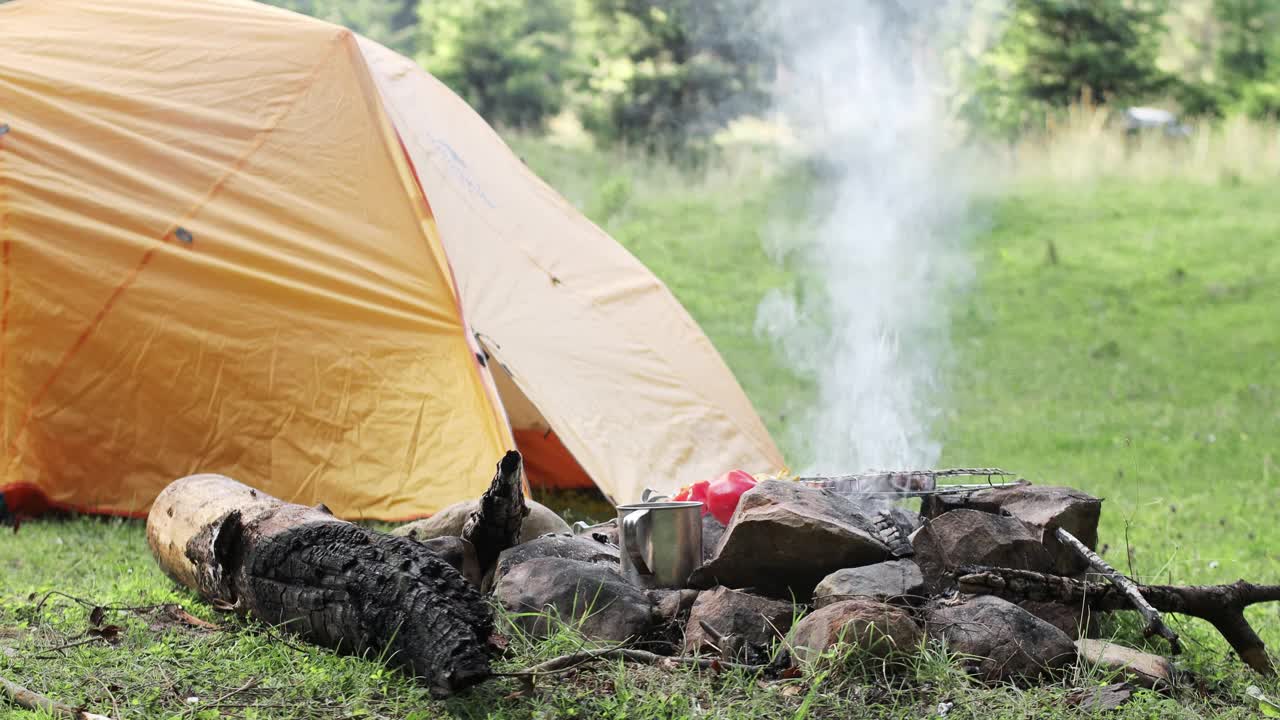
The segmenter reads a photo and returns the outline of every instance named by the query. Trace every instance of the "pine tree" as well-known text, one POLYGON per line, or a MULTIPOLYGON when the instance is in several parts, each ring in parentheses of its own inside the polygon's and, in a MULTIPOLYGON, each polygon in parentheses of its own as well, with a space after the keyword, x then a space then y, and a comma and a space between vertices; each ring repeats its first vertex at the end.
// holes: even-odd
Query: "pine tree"
POLYGON ((582 46, 588 56, 583 64, 594 68, 587 79, 581 110, 584 124, 596 137, 607 142, 623 142, 653 151, 677 150, 687 159, 699 145, 736 116, 759 108, 766 102, 765 87, 769 73, 769 34, 765 15, 769 4, 759 0, 580 0, 578 8, 578 36, 592 40, 582 46))
POLYGON ((1165 29, 1161 20, 1163 8, 1153 0, 1015 0, 1013 21, 1006 37, 1016 46, 1022 61, 1017 83, 1024 97, 1054 106, 1065 106, 1080 99, 1087 91, 1095 100, 1138 99, 1167 88, 1168 80, 1155 65, 1159 44, 1165 29))

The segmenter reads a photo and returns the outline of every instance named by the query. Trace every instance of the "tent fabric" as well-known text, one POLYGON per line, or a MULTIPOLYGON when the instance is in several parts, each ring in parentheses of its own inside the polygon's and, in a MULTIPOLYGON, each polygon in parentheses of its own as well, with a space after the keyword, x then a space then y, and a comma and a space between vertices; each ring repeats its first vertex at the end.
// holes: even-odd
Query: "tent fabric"
POLYGON ((0 7, 0 107, 10 131, 0 138, 0 198, 3 227, 3 484, 37 487, 58 507, 137 515, 168 482, 190 473, 213 469, 295 503, 325 503, 341 516, 391 519, 417 516, 481 492, 512 436, 485 383, 461 318, 444 249, 351 33, 255 3, 154 0, 19 2, 0 7))
POLYGON ((339 517, 395 520, 419 517, 482 492, 503 452, 533 437, 530 470, 574 485, 588 477, 617 502, 635 499, 643 487, 669 488, 734 468, 768 472, 782 460, 733 376, 687 313, 652 274, 527 170, 471 108, 406 59, 334 25, 247 0, 13 0, 0 6, 0 174, 0 489, 13 510, 47 507, 140 516, 172 479, 197 472, 220 472, 294 503, 326 503, 339 517))

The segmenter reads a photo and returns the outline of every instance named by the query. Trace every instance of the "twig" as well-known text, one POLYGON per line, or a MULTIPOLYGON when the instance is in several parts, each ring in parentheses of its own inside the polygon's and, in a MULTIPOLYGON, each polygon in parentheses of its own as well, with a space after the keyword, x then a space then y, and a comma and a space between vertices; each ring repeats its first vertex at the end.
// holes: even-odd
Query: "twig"
POLYGON ((704 658, 681 656, 664 656, 641 650, 621 648, 613 648, 604 650, 591 650, 573 653, 549 660, 521 671, 494 674, 498 676, 517 677, 528 677, 567 672, 594 660, 607 659, 622 659, 642 664, 657 665, 666 663, 691 666, 703 669, 722 669, 763 670, 766 665, 751 665, 729 662, 715 658, 704 658))
POLYGON ((92 607, 93 605, 82 599, 67 594, 60 591, 53 590, 45 593, 37 603, 33 611, 34 615, 38 615, 46 602, 51 596, 57 595, 65 597, 74 601, 80 604, 92 607))
MULTIPOLYGON (((304 647, 288 639, 285 635, 278 627, 268 623, 261 623, 260 625, 265 631, 268 636, 275 640, 296 651, 304 653, 310 653, 314 651, 314 647, 310 648, 304 647)), ((282 623, 279 627, 284 627, 288 623, 282 623)))
POLYGON ((1133 606, 1145 620, 1144 636, 1158 635, 1165 638, 1169 643, 1172 654, 1176 655, 1182 653, 1178 635, 1165 624, 1160 614, 1147 600, 1134 582, 1120 573, 1073 535, 1062 528, 1057 528, 1055 532, 1058 540, 1070 548, 1128 597, 1133 606))
POLYGON ((198 713, 200 710, 218 708, 223 706, 225 702, 235 696, 248 690, 254 686, 260 681, 256 678, 249 678, 251 679, 239 688, 227 692, 223 695, 211 702, 201 704, 189 710, 193 715, 198 713))
POLYGON ((61 591, 52 590, 45 593, 37 603, 32 613, 38 614, 51 596, 61 596, 88 608, 94 608, 101 607, 103 611, 122 612, 140 612, 181 606, 175 603, 168 603, 138 606, 105 606, 98 603, 71 595, 61 591))
POLYGON ((717 644, 723 642, 727 635, 719 631, 711 625, 706 620, 699 620, 699 624, 702 630, 717 644))
POLYGON ((46 659, 56 657, 51 654, 55 652, 61 653, 64 650, 92 643, 98 641, 106 641, 106 638, 99 636, 92 636, 85 639, 45 649, 41 654, 35 657, 46 659))
POLYGON ((119 704, 109 686, 104 682, 96 677, 93 677, 94 681, 100 685, 106 693, 112 704, 113 711, 116 716, 120 716, 119 704))
POLYGON ((28 710, 45 712, 54 715, 81 720, 112 720, 106 716, 99 715, 76 709, 64 704, 50 699, 4 678, 0 676, 0 693, 18 706, 28 710))
POLYGON ((733 646, 730 643, 725 641, 732 639, 730 635, 722 633, 706 621, 700 619, 699 624, 701 628, 711 639, 710 645, 720 653, 721 658, 727 661, 732 661, 733 646))

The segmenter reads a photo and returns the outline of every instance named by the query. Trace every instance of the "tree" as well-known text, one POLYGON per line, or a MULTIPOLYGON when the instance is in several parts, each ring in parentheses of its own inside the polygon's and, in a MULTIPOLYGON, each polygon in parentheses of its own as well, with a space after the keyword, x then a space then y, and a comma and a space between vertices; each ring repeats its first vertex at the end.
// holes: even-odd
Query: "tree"
POLYGON ((1272 0, 1213 0, 1213 16, 1218 25, 1218 32, 1215 57, 1218 84, 1222 92, 1237 109, 1253 117, 1273 116, 1280 113, 1280 41, 1276 40, 1280 25, 1280 10, 1272 0))
POLYGON ((1162 4, 1156 0, 1012 0, 1006 12, 995 19, 998 29, 993 42, 969 60, 963 89, 953 100, 959 114, 978 131, 1011 138, 1040 123, 1053 111, 1086 99, 1101 103, 1139 101, 1154 95, 1169 93, 1195 100, 1202 105, 1213 105, 1215 100, 1194 97, 1201 86, 1179 82, 1158 69, 1156 59, 1166 29, 1162 21, 1162 4))
POLYGON ((1022 61, 1016 84, 1026 98, 1059 107, 1078 101, 1086 91, 1103 103, 1116 99, 1140 99, 1168 88, 1168 78, 1157 68, 1156 59, 1164 29, 1161 18, 1163 7, 1152 0, 1015 0, 1013 21, 1007 37, 1022 61))
POLYGON ((576 23, 584 65, 593 68, 586 81, 580 110, 585 127, 598 138, 607 142, 623 142, 651 150, 687 150, 725 126, 730 119, 763 105, 770 64, 764 0, 581 0, 576 23))
POLYGON ((1277 12, 1273 0, 1213 0, 1213 16, 1218 25, 1216 56, 1216 65, 1220 81, 1229 87, 1257 81, 1265 77, 1270 62, 1272 39, 1277 23, 1277 12))
POLYGON ((578 73, 573 65, 572 0, 476 0, 454 1, 427 0, 422 9, 418 62, 456 92, 490 123, 536 129, 564 108, 578 73))

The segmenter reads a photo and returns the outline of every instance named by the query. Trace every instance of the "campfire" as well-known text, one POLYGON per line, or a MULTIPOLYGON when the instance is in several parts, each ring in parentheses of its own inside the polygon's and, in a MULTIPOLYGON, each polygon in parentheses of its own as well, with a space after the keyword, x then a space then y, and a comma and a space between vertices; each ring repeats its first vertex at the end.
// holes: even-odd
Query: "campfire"
POLYGON ((1264 646, 1243 615, 1249 604, 1280 600, 1280 587, 1239 582, 1222 586, 1182 587, 1143 585, 1118 572, 1096 551, 1103 500, 1068 487, 1034 485, 995 468, 909 472, 829 478, 760 479, 739 474, 730 485, 696 488, 668 498, 647 492, 644 503, 619 507, 619 519, 573 527, 521 494, 521 456, 513 451, 502 459, 486 494, 385 535, 336 518, 323 507, 290 505, 220 475, 199 475, 175 481, 158 497, 147 521, 152 554, 171 577, 222 609, 253 615, 336 651, 375 654, 422 680, 440 697, 495 677, 492 665, 503 644, 494 602, 521 631, 538 638, 568 621, 605 649, 585 650, 515 674, 527 680, 601 658, 722 670, 743 667, 775 679, 844 646, 897 666, 929 642, 940 642, 966 659, 966 670, 981 681, 1031 683, 1049 680, 1082 661, 1116 670, 1131 684, 1167 691, 1186 682, 1165 656, 1182 652, 1163 612, 1205 618, 1223 635, 1246 665, 1265 676, 1274 673, 1264 646), (1146 636, 1157 637, 1167 653, 1153 655, 1100 639, 1098 622, 1107 612, 1139 612, 1146 636), (985 481, 960 484, 940 482, 967 474, 985 481))

